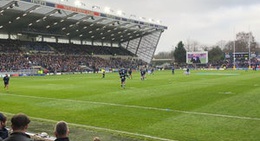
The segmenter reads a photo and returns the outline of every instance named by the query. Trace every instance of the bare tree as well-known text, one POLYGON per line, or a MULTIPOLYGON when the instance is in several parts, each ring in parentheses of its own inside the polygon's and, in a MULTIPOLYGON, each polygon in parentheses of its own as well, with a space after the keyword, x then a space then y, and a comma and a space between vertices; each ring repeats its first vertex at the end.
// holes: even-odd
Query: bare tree
POLYGON ((227 41, 223 40, 221 40, 217 42, 216 45, 217 46, 221 48, 222 49, 224 49, 226 44, 227 44, 227 41))
POLYGON ((198 45, 200 45, 198 41, 193 40, 189 39, 187 39, 187 41, 185 45, 185 49, 189 52, 193 52, 201 50, 200 46, 198 45))

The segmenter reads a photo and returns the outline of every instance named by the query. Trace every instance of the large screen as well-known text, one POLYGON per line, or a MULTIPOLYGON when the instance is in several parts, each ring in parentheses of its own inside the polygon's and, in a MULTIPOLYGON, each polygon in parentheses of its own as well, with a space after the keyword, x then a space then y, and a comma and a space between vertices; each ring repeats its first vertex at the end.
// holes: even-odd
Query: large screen
POLYGON ((186 63, 189 64, 195 64, 193 63, 198 64, 204 64, 208 63, 208 52, 204 52, 206 51, 202 52, 187 52, 186 57, 186 63))

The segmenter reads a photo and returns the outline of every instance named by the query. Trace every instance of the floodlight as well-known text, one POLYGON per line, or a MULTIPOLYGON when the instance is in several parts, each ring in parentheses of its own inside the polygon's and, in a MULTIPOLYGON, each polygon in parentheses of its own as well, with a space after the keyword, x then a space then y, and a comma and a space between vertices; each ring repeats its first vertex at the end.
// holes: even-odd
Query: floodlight
POLYGON ((153 21, 155 20, 150 18, 149 21, 151 22, 155 22, 153 21))
POLYGON ((104 10, 105 13, 110 13, 111 11, 112 10, 108 7, 105 7, 104 10))
POLYGON ((120 10, 118 10, 117 13, 117 15, 121 16, 125 14, 120 10))
POLYGON ((100 9, 100 7, 98 6, 92 6, 92 9, 100 9))
POLYGON ((131 14, 129 17, 129 18, 134 17, 132 18, 136 18, 136 15, 131 14))
POLYGON ((144 17, 138 17, 142 20, 146 20, 146 18, 144 17))
POLYGON ((77 7, 81 5, 81 2, 78 0, 74 2, 75 6, 77 6, 77 7))

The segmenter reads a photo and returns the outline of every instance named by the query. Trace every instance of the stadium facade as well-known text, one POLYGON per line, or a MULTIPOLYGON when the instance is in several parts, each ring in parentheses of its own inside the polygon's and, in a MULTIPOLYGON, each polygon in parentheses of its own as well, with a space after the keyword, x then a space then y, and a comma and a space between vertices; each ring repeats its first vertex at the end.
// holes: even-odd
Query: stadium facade
POLYGON ((90 10, 63 4, 50 2, 42 0, 0 0, 0 30, 1 38, 22 40, 29 41, 51 42, 58 43, 71 43, 85 45, 115 47, 121 47, 126 49, 131 52, 139 58, 148 63, 150 63, 153 57, 162 33, 168 28, 162 25, 135 19, 99 12, 93 8, 90 10))

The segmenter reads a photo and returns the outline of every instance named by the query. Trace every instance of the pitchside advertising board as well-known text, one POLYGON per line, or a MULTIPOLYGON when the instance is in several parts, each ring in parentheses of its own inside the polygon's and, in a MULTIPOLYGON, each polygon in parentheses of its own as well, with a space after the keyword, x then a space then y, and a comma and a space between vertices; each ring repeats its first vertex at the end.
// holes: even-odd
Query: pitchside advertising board
POLYGON ((204 64, 208 63, 208 52, 204 51, 205 52, 187 52, 186 55, 186 63, 189 64, 195 64, 193 63, 198 64, 204 64))

